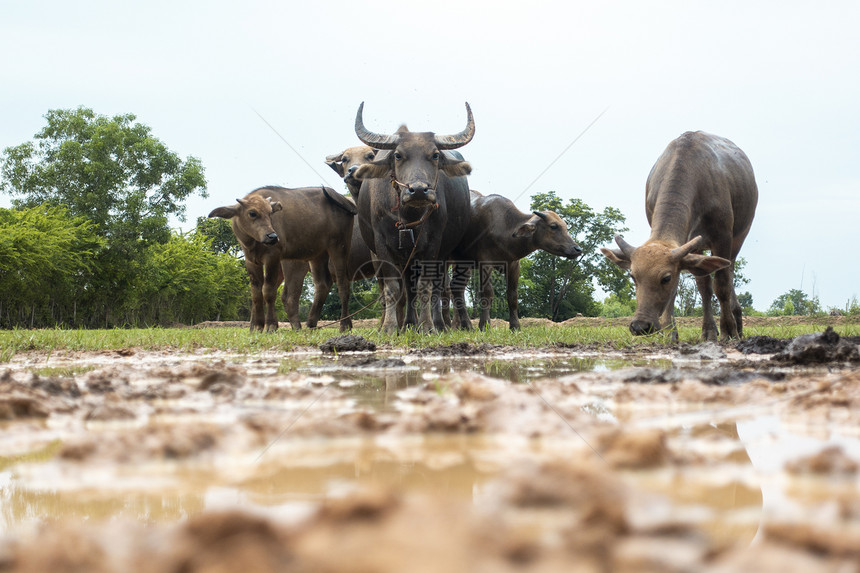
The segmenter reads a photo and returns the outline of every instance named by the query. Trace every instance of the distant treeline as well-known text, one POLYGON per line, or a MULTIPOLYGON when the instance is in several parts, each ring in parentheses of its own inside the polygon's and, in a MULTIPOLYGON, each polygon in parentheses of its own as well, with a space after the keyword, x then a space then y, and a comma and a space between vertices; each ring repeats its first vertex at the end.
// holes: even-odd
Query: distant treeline
POLYGON ((98 235, 94 225, 82 217, 75 217, 63 206, 39 206, 19 209, 0 209, 0 328, 60 326, 95 328, 196 323, 205 320, 238 320, 248 316, 248 279, 241 261, 228 254, 215 252, 211 247, 211 240, 196 232, 184 234, 169 232, 163 241, 135 244, 133 248, 112 248, 109 238, 98 235))

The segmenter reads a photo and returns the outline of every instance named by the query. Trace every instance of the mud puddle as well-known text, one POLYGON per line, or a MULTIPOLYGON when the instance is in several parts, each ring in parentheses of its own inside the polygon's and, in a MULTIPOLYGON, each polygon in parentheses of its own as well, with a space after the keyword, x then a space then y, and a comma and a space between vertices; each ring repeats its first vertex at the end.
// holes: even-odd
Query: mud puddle
POLYGON ((384 350, 328 356, 315 351, 248 356, 219 353, 125 352, 17 356, 0 371, 0 564, 14 571, 47 570, 74 562, 89 570, 221 570, 241 555, 244 570, 463 570, 555 570, 576 563, 585 571, 709 570, 827 568, 860 557, 860 370, 853 362, 801 365, 772 362, 772 354, 745 355, 733 348, 702 347, 637 351, 550 348, 527 352, 505 349, 462 354, 384 350), (189 566, 207 554, 221 566, 189 566), (83 556, 69 549, 69 542, 94 549, 83 556), (228 550, 233 539, 243 539, 243 549, 228 550))

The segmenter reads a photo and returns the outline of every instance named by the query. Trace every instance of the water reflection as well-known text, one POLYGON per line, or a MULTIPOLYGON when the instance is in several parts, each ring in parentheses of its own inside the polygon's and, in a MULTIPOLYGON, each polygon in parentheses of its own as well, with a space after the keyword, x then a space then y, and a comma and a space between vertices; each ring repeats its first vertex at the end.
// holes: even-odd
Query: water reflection
MULTIPOLYGON (((183 493, 158 491, 119 491, 110 489, 65 491, 61 490, 32 490, 16 480, 10 480, 8 484, 0 487, 2 506, 3 531, 15 531, 47 521, 56 521, 68 519, 80 521, 97 521, 123 518, 144 521, 176 521, 201 512, 204 508, 203 491, 187 492, 183 493)), ((0 482, 7 481, 0 474, 0 482)))
MULTIPOLYGON (((99 488, 79 477, 83 470, 61 466, 56 460, 59 441, 21 456, 0 458, 0 513, 4 530, 13 531, 44 521, 65 518, 88 520, 124 517, 148 521, 176 521, 202 511, 231 504, 281 514, 297 505, 314 503, 343 490, 367 485, 413 492, 425 492, 471 500, 521 456, 551 456, 553 440, 507 439, 478 435, 448 434, 441 435, 356 437, 282 441, 257 464, 225 456, 216 460, 193 460, 183 465, 153 462, 140 467, 104 467, 99 488), (29 479, 34 472, 40 480, 29 479)), ((683 411, 670 409, 679 405, 654 402, 625 410, 622 427, 633 429, 637 423, 666 429, 675 463, 653 470, 632 470, 623 475, 636 487, 662 495, 679 518, 697 522, 721 542, 750 542, 756 534, 763 511, 776 514, 790 502, 782 472, 786 458, 797 455, 798 438, 773 421, 776 417, 737 408, 714 413, 707 404, 683 404, 683 411), (708 416, 723 416, 714 423, 708 416)), ((258 384, 335 384, 357 404, 384 411, 395 408, 401 390, 433 383, 435 379, 449 373, 472 372, 518 384, 584 372, 599 372, 631 367, 631 360, 603 355, 573 356, 567 354, 453 357, 416 357, 394 353, 375 357, 317 357, 260 360, 248 373, 258 384)), ((617 390, 608 397, 582 385, 595 399, 583 399, 583 411, 618 420, 617 390)), ((803 437, 804 450, 824 446, 834 438, 829 434, 803 437)), ((640 360, 632 365, 671 369, 671 360, 640 360)), ((213 402, 226 411, 244 407, 221 397, 213 402)), ((10 421, 9 431, 25 426, 10 421)), ((811 495, 808 489, 792 496, 811 495)), ((29 432, 37 422, 27 421, 29 432)))

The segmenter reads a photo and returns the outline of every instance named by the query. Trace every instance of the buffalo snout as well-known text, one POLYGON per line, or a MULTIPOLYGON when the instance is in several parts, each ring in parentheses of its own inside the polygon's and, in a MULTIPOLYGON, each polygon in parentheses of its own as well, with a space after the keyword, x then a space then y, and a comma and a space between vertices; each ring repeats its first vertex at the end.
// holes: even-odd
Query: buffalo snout
POLYGON ((634 320, 630 323, 629 328, 632 334, 637 336, 644 335, 652 334, 660 330, 651 321, 641 320, 634 320))
POLYGON ((583 252, 582 248, 578 244, 574 244, 568 251, 567 258, 571 259, 575 259, 581 256, 583 252))
POLYGON ((436 195, 435 190, 429 188, 428 184, 422 183, 416 183, 409 186, 405 191, 402 200, 405 203, 410 203, 412 202, 421 204, 426 203, 435 203, 436 199, 436 195))
POLYGON ((273 232, 266 234, 265 238, 263 242, 264 244, 269 245, 273 245, 277 243, 279 239, 277 233, 273 232))

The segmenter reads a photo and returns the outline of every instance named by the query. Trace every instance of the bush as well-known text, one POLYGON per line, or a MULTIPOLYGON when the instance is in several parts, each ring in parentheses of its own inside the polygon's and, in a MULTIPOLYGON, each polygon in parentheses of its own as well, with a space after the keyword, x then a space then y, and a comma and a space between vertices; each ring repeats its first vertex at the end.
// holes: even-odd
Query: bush
POLYGON ((78 309, 77 302, 86 292, 93 269, 95 255, 104 241, 97 237, 94 226, 81 217, 71 217, 67 209, 59 206, 37 206, 26 209, 0 209, 0 325, 6 328, 18 325, 37 326, 69 324, 75 322, 78 309))
POLYGON ((185 324, 192 324, 206 320, 235 320, 247 317, 250 302, 248 277, 242 262, 228 254, 214 252, 208 239, 197 233, 182 234, 174 232, 165 244, 156 243, 149 246, 144 254, 139 271, 136 275, 136 283, 131 290, 134 294, 126 310, 126 322, 130 324, 158 324, 165 325, 177 322, 185 324))

